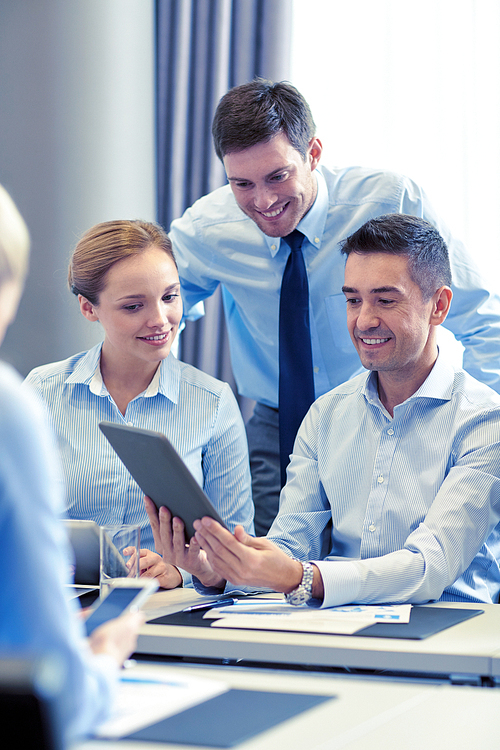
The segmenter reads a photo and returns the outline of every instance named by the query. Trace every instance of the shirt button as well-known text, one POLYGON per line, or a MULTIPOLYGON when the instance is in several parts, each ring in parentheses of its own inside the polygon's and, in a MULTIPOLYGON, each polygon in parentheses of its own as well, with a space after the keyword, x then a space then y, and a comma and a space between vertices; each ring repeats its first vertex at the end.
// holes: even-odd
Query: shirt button
POLYGON ((314 373, 318 373, 319 371, 319 366, 318 368, 317 366, 313 368, 314 373))
POLYGON ((380 476, 377 478, 377 482, 380 484, 382 484, 384 481, 384 477, 382 476, 380 476))
POLYGON ((321 240, 317 237, 316 238, 315 236, 314 241, 317 245, 320 241, 321 240))
POLYGON ((376 526, 373 524, 372 523, 369 527, 369 531, 372 532, 374 532, 376 530, 376 526))
POLYGON ((276 245, 274 244, 272 245, 271 246, 271 250, 274 250, 272 251, 276 250, 276 245))
POLYGON ((394 434, 394 430, 391 428, 387 430, 387 434, 392 436, 394 434))

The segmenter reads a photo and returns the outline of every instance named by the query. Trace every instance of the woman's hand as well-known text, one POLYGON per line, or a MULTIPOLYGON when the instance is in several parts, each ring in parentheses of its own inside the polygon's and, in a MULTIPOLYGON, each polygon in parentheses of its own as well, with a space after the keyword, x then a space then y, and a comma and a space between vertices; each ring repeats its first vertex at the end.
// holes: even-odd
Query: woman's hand
MULTIPOLYGON (((166 589, 171 589, 182 585, 182 575, 175 566, 166 564, 163 560, 161 556, 147 549, 141 549, 139 552, 139 576, 156 578, 159 586, 166 589)), ((128 547, 123 550, 124 555, 130 557, 126 564, 130 572, 130 577, 134 577, 136 568, 136 553, 134 547, 128 547)))

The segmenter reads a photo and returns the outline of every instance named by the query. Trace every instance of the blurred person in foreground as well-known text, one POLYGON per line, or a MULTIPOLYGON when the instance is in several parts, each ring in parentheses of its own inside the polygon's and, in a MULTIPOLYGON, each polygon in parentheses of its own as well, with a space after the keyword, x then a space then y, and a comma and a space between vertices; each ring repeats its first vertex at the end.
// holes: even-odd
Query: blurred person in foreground
MULTIPOLYGON (((83 622, 66 597, 65 587, 70 551, 64 528, 59 519, 63 504, 56 448, 39 401, 22 382, 19 376, 8 364, 0 363, 0 532, 6 569, 0 593, 0 650, 2 656, 55 657, 61 669, 63 683, 60 716, 66 741, 71 742, 88 734, 107 717, 114 696, 119 669, 135 648, 138 630, 144 620, 140 613, 132 613, 110 621, 95 630, 89 639, 84 636, 83 622)), ((28 265, 29 235, 25 224, 9 194, 0 185, 0 343, 16 313, 28 265)))

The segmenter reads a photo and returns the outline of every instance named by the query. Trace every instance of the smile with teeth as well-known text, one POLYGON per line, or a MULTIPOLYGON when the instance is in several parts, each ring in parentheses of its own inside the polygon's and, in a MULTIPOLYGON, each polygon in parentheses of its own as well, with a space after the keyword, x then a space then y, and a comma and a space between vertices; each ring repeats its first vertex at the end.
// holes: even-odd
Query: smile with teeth
POLYGON ((288 204, 285 204, 285 205, 273 211, 263 212, 265 211, 259 211, 260 214, 267 218, 274 218, 283 212, 288 204))
POLYGON ((388 339, 390 338, 375 338, 369 339, 361 338, 361 340, 364 344, 369 345, 375 345, 384 343, 390 340, 388 339))
POLYGON ((159 334, 150 336, 138 337, 140 338, 147 341, 157 341, 164 340, 168 334, 164 333, 163 334, 159 334))

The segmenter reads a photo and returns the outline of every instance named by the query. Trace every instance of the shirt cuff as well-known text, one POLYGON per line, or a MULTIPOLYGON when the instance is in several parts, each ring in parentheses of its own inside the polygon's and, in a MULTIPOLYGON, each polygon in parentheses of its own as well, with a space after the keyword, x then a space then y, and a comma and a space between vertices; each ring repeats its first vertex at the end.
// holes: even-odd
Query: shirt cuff
POLYGON ((227 584, 223 590, 212 586, 204 586, 201 582, 195 575, 191 576, 192 581, 192 585, 196 592, 202 595, 215 596, 224 594, 229 585, 230 588, 231 584, 227 584))
POLYGON ((239 586, 227 582, 223 590, 215 587, 204 586, 193 574, 192 579, 192 583, 196 592, 202 595, 211 596, 230 594, 241 595, 256 595, 273 592, 273 589, 265 588, 239 586))
POLYGON ((356 562, 344 561, 335 561, 312 561, 318 568, 322 577, 324 589, 324 597, 321 608, 339 606, 356 602, 359 596, 361 582, 356 562))

